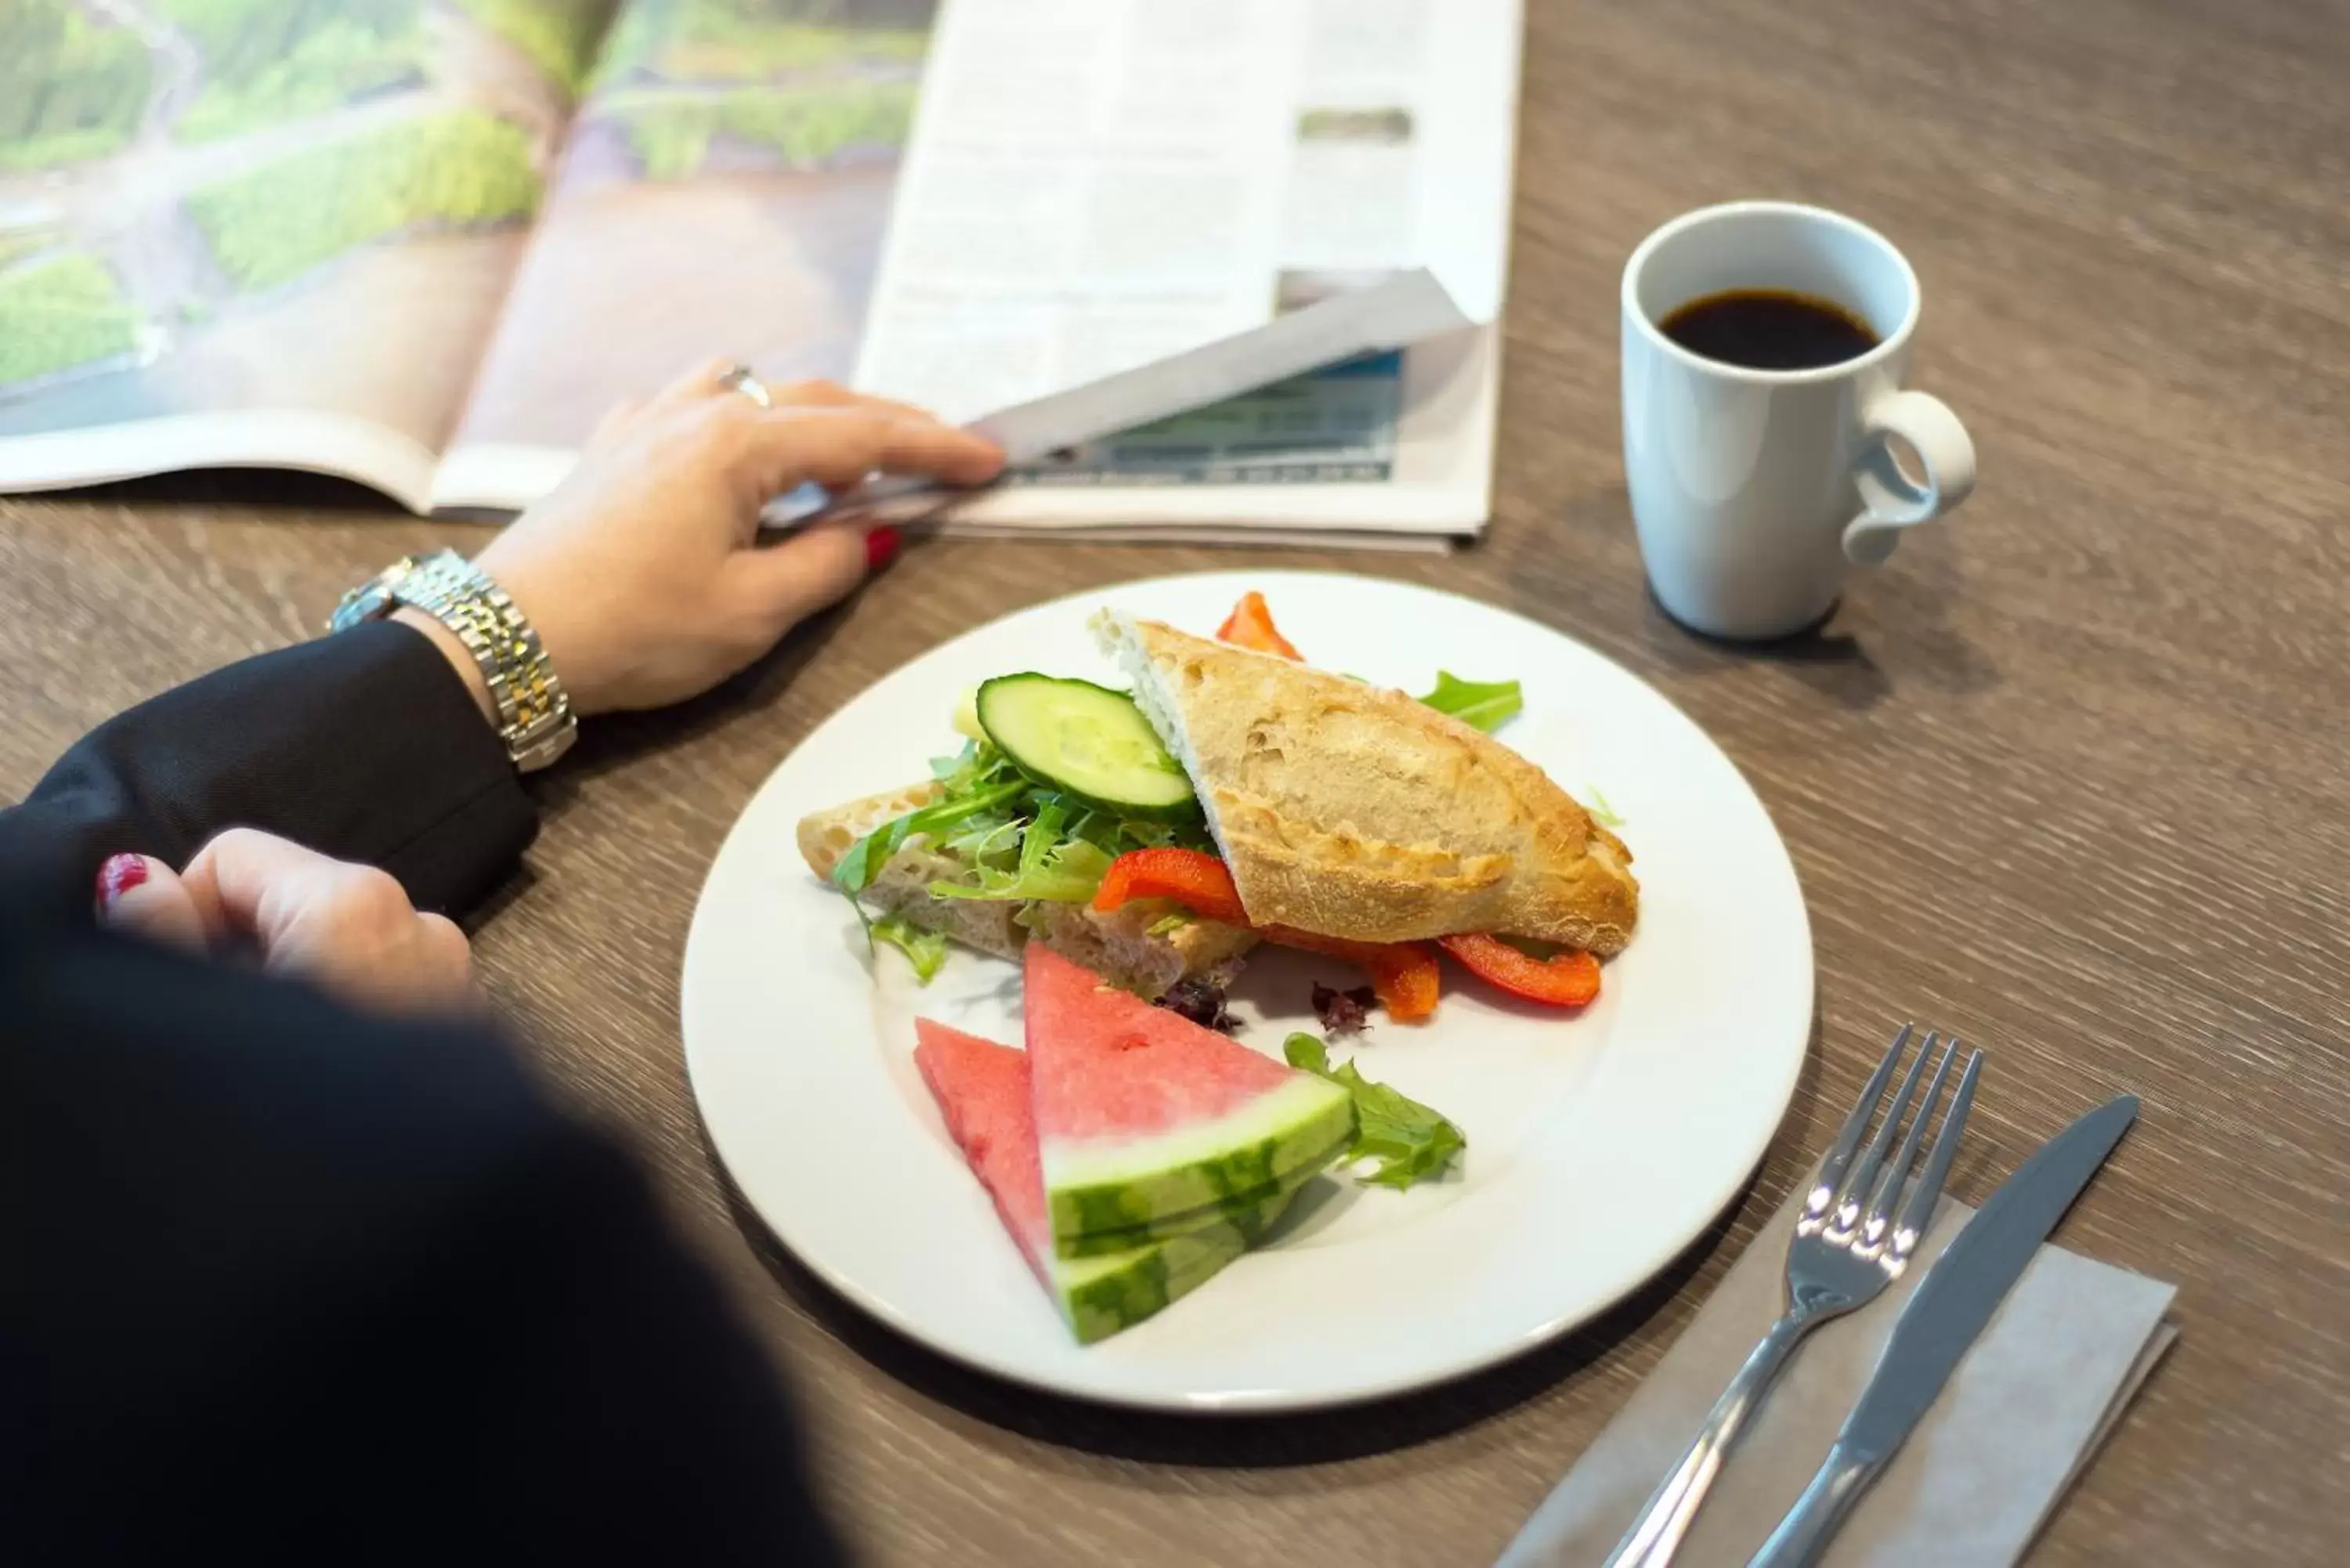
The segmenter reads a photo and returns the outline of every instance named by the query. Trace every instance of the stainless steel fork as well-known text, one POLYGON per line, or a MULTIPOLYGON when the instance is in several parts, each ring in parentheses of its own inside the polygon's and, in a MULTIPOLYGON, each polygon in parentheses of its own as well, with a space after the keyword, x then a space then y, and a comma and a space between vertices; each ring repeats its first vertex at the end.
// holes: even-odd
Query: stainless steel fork
POLYGON ((1817 1326, 1867 1303, 1901 1274, 1929 1220, 1960 1143, 1981 1065, 1981 1051, 1970 1053, 1918 1178, 1901 1194, 1958 1049, 1959 1042, 1928 1032, 1866 1149, 1861 1143, 1914 1031, 1904 1024, 1842 1127, 1806 1199, 1785 1263, 1786 1312, 1759 1343, 1717 1401, 1682 1461, 1663 1481, 1608 1560, 1608 1568, 1664 1568, 1673 1557, 1740 1432, 1802 1341, 1817 1326), (1910 1113, 1920 1072, 1930 1055, 1937 1059, 1923 1101, 1910 1113))

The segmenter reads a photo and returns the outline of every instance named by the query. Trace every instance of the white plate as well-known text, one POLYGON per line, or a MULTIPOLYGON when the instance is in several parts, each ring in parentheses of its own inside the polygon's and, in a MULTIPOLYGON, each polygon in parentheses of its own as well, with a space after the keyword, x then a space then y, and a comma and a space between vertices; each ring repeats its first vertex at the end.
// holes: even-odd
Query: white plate
MULTIPOLYGON (((1457 597, 1367 577, 1257 572, 1138 582, 1039 607, 977 629, 899 669, 821 725, 763 785, 723 845, 702 895, 685 955, 681 1005, 687 1068, 712 1142, 746 1199, 785 1245, 833 1288, 896 1329, 967 1364, 1057 1393, 1139 1407, 1198 1410, 1292 1410, 1393 1394, 1458 1376, 1531 1348, 1599 1312, 1666 1263, 1732 1199, 1763 1152, 1793 1091, 1808 1034, 1814 984, 1807 919, 1790 860, 1761 805, 1725 755, 1654 690, 1587 648, 1535 623, 1457 597), (1014 966, 962 951, 927 991, 892 950, 868 961, 851 911, 801 863, 794 829, 804 814, 924 777, 926 759, 958 749, 950 720, 957 694, 981 677, 1027 670, 1114 679, 1084 627, 1104 602, 1210 634, 1247 588, 1264 590, 1283 630, 1318 664, 1409 690, 1428 690, 1440 665, 1469 679, 1519 678, 1527 707, 1500 735, 1586 803, 1597 790, 1622 816, 1643 888, 1639 931, 1587 1013, 1572 1019, 1494 1000, 1453 969, 1438 1018, 1420 1028, 1379 1023, 1359 1043, 1362 1069, 1455 1119, 1470 1138, 1465 1171, 1404 1193, 1325 1179, 1280 1236, 1156 1318, 1090 1348, 1074 1345, 956 1152, 910 1059, 918 1012, 1009 1044, 1022 1040, 1014 966)), ((1274 1054, 1289 1027, 1313 1028, 1307 977, 1344 972, 1292 954, 1253 961, 1240 987, 1244 1041, 1274 1054)))

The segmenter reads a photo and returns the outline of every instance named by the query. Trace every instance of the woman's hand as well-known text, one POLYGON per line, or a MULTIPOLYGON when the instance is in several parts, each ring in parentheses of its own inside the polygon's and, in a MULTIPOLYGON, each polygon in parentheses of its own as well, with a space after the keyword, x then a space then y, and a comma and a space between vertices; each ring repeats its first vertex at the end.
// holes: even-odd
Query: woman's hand
POLYGON ((1003 454, 989 442, 908 407, 815 381, 772 389, 772 410, 722 384, 723 363, 686 376, 646 404, 614 411, 559 490, 519 517, 477 557, 477 564, 511 596, 537 629, 554 669, 580 713, 661 706, 696 694, 748 664, 806 617, 847 594, 896 542, 893 535, 848 522, 819 524, 767 548, 755 544, 761 507, 808 481, 839 491, 879 471, 976 485, 997 475, 1003 454))
POLYGON ((379 1012, 423 1012, 463 1011, 477 1002, 468 940, 459 928, 441 915, 417 912, 396 879, 382 870, 333 859, 287 840, 250 829, 234 829, 208 842, 179 876, 154 857, 119 854, 99 872, 98 899, 100 923, 197 953, 256 952, 265 970, 303 978, 353 1004, 379 1012))

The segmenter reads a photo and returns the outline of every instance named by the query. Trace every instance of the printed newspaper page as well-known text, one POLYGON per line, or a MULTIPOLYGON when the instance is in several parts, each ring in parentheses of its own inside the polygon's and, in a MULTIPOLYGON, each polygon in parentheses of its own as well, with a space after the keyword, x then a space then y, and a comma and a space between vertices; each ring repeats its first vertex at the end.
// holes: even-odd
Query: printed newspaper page
MULTIPOLYGON (((616 27, 434 497, 444 507, 515 507, 556 483, 603 411, 702 357, 738 357, 769 379, 850 379, 972 419, 1199 346, 1425 264, 1473 320, 1491 322, 1502 296, 1518 47, 1517 0, 637 0, 616 27)), ((957 510, 957 519, 1047 528, 1282 520, 1309 526, 1474 531, 1488 506, 1496 334, 1491 327, 1307 377, 1025 465, 1013 483, 957 510)))
POLYGON ((859 382, 962 422, 1224 337, 1268 319, 1276 290, 1280 186, 1302 8, 1285 0, 1200 0, 1180 6, 1124 0, 951 0, 940 16, 858 371, 859 382))
POLYGON ((966 416, 1157 358, 1205 333, 1228 332, 1426 265, 1482 328, 1406 351, 1364 358, 1023 466, 1010 484, 953 510, 954 524, 1030 528, 1180 528, 1191 538, 1230 525, 1475 532, 1489 510, 1500 304, 1505 270, 1520 19, 1517 0, 1214 0, 1177 7, 1081 0, 951 0, 940 16, 859 365, 860 385, 966 416))
MULTIPOLYGON (((1070 453, 1118 432, 1142 431, 1192 410, 1210 410, 1332 367, 1374 368, 1390 362, 1395 350, 1454 337, 1472 326, 1430 269, 1415 267, 1363 288, 1344 291, 1205 345, 993 413, 971 424, 1003 445, 1011 474, 1040 463, 1068 464, 1070 453)), ((843 499, 806 485, 766 508, 764 525, 789 528, 840 508, 871 509, 893 520, 937 524, 967 499, 911 478, 885 478, 843 499)))

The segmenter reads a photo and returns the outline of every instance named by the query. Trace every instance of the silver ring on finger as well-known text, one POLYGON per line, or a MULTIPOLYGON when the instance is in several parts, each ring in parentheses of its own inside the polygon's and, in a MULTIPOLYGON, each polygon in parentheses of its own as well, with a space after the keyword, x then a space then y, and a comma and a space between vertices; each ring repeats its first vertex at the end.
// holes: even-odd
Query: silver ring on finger
POLYGON ((723 390, 739 392, 762 410, 772 410, 775 405, 772 393, 748 366, 736 361, 718 376, 718 386, 723 390))

